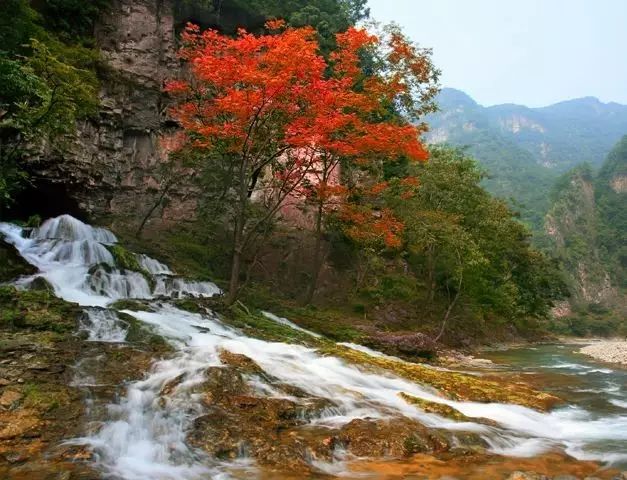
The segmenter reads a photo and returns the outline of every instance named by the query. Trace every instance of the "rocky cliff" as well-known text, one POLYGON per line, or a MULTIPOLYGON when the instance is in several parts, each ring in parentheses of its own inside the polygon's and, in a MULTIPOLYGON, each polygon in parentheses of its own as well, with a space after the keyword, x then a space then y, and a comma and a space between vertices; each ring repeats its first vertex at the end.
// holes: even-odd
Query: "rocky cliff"
MULTIPOLYGON (((114 216, 140 218, 147 213, 158 197, 161 181, 160 166, 164 157, 159 145, 160 133, 174 126, 167 116, 166 99, 162 93, 164 81, 175 74, 177 67, 173 7, 169 0, 114 0, 110 8, 99 20, 95 29, 95 40, 104 62, 99 74, 101 82, 100 109, 97 116, 78 125, 77 135, 55 149, 48 149, 33 162, 31 168, 36 189, 32 191, 40 204, 51 201, 68 209, 67 205, 72 204, 76 214, 93 217, 114 216)), ((165 220, 190 216, 194 202, 188 190, 174 190, 170 194, 166 206, 156 211, 154 215, 165 220)))
POLYGON ((599 303, 606 302, 616 294, 609 273, 600 260, 598 233, 598 215, 595 197, 594 179, 589 169, 582 167, 570 173, 559 188, 555 202, 546 217, 545 225, 547 234, 553 241, 556 252, 568 276, 574 301, 580 303, 599 303))
POLYGON ((597 174, 585 165, 578 167, 561 178, 554 191, 552 206, 546 217, 545 225, 546 233, 552 240, 554 249, 569 277, 574 303, 587 304, 607 304, 624 303, 625 271, 625 237, 627 230, 627 218, 625 212, 625 190, 623 186, 627 177, 627 135, 613 149, 597 174))

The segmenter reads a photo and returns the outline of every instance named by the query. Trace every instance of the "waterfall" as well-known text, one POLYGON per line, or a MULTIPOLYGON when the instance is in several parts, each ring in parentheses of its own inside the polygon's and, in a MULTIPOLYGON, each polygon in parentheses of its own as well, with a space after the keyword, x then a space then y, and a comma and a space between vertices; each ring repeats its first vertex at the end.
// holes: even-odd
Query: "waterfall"
MULTIPOLYGON (((222 477, 234 466, 209 457, 186 444, 186 435, 192 421, 204 411, 194 387, 202 383, 208 367, 221 365, 220 350, 248 356, 279 382, 295 386, 311 395, 329 400, 335 405, 309 421, 313 424, 336 427, 357 418, 385 418, 403 416, 418 420, 428 426, 456 431, 475 432, 487 441, 493 452, 516 456, 531 456, 559 447, 578 458, 623 461, 620 452, 603 452, 594 446, 599 442, 627 443, 627 415, 616 415, 594 418, 586 411, 571 406, 543 414, 517 405, 473 403, 448 400, 436 391, 390 374, 367 373, 335 357, 321 355, 315 349, 299 345, 264 341, 249 337, 223 324, 216 315, 190 313, 179 309, 166 299, 217 295, 221 290, 214 284, 177 278, 167 265, 144 255, 136 256, 144 272, 135 272, 119 269, 106 247, 117 242, 115 235, 105 229, 91 227, 67 215, 48 220, 29 234, 18 226, 1 223, 0 231, 54 288, 56 295, 84 306, 85 314, 80 326, 90 341, 123 342, 126 336, 126 326, 109 306, 116 300, 126 298, 155 299, 150 311, 122 311, 149 326, 168 341, 176 352, 171 358, 156 361, 143 379, 129 384, 124 397, 109 406, 109 417, 97 432, 73 442, 86 444, 93 449, 98 467, 109 476, 129 480, 191 480, 222 477), (420 410, 399 397, 401 392, 433 402, 449 405, 469 417, 482 417, 494 421, 494 426, 467 421, 459 422, 420 410), (164 400, 160 393, 165 385, 176 379, 181 379, 164 400)), ((267 317, 286 326, 317 336, 285 319, 266 312, 267 317)), ((255 378, 257 390, 276 395, 271 385, 255 378)), ((343 344, 375 357, 383 354, 358 345, 343 344)))

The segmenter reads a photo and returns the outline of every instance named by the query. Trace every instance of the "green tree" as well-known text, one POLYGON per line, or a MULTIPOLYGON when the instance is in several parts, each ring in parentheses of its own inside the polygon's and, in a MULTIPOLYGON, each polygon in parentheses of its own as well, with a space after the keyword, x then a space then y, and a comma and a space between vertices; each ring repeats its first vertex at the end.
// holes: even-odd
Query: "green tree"
POLYGON ((39 40, 33 39, 30 45, 31 55, 20 61, 0 56, 0 158, 0 208, 11 202, 12 195, 21 187, 27 176, 20 162, 29 149, 45 144, 58 145, 64 135, 73 132, 76 120, 95 113, 98 104, 97 91, 98 84, 94 71, 82 66, 94 60, 90 52, 81 48, 71 48, 57 42, 51 42, 51 47, 39 40))
POLYGON ((418 186, 408 190, 406 180, 393 179, 388 201, 404 225, 405 254, 417 278, 425 282, 427 302, 445 300, 446 308, 437 339, 441 337, 452 312, 462 302, 471 310, 490 316, 509 319, 540 318, 546 316, 553 300, 563 294, 563 285, 554 265, 543 255, 530 247, 530 234, 503 201, 491 197, 480 184, 482 175, 474 160, 459 150, 444 148, 434 148, 429 163, 422 165, 408 165, 406 171, 418 186))

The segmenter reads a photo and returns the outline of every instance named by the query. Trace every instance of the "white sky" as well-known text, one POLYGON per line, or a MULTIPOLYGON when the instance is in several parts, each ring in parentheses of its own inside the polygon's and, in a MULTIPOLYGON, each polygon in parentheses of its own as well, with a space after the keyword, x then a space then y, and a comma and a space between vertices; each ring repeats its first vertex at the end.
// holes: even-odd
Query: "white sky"
POLYGON ((627 104, 627 0, 369 0, 371 17, 384 23, 394 21, 402 26, 404 31, 421 46, 433 48, 435 64, 442 70, 441 82, 443 86, 458 88, 465 91, 481 104, 517 103, 530 106, 542 106, 568 99, 587 96, 596 96, 605 102, 612 101, 627 104))

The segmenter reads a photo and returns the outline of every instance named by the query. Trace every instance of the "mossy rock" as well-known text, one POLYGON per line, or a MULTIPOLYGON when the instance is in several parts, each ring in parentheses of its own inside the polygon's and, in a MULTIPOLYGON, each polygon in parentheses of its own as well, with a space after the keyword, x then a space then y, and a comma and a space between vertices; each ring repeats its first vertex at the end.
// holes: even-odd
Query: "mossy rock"
POLYGON ((43 277, 38 276, 31 281, 28 285, 28 290, 45 291, 50 293, 54 293, 54 287, 43 277))
POLYGON ((453 420, 460 422, 469 422, 480 423, 494 426, 498 425, 490 419, 469 417, 456 409, 448 405, 423 399, 402 392, 398 395, 408 403, 414 405, 427 413, 432 413, 453 420))
POLYGON ((0 233, 0 282, 6 282, 14 279, 20 276, 31 275, 37 272, 37 268, 25 261, 14 246, 6 242, 0 233))
POLYGON ((153 310, 148 303, 133 299, 120 299, 109 305, 109 308, 117 310, 145 311, 151 311, 153 310))
POLYGON ((229 308, 220 311, 220 319, 225 323, 241 330, 246 335, 268 341, 303 344, 302 345, 317 347, 329 342, 323 339, 319 339, 312 336, 276 322, 266 317, 259 311, 251 311, 241 304, 237 304, 229 308))
POLYGON ((99 263, 94 265, 93 265, 89 268, 88 273, 89 275, 93 275, 97 272, 99 271, 103 271, 107 273, 111 273, 113 271, 113 267, 110 264, 106 263, 99 263))
POLYGON ((119 312, 117 314, 120 320, 127 324, 128 328, 127 327, 126 341, 133 344, 146 346, 155 351, 162 352, 170 351, 171 347, 163 337, 158 334, 149 326, 143 323, 139 320, 130 315, 119 312))
POLYGON ((457 410, 445 404, 429 401, 402 392, 398 395, 408 403, 414 405, 427 413, 432 413, 457 421, 472 421, 472 418, 466 416, 457 410))
MULTIPOLYGON (((126 270, 137 272, 143 275, 150 287, 153 291, 155 286, 155 281, 152 275, 140 265, 136 255, 119 244, 115 244, 113 245, 105 245, 105 246, 113 256, 117 269, 126 270)), ((108 264, 106 267, 102 264, 98 265, 108 273, 110 273, 111 268, 108 264)))
POLYGON ((70 396, 67 389, 62 386, 54 385, 43 385, 33 383, 25 385, 23 392, 23 406, 27 408, 31 408, 41 412, 47 412, 58 408, 63 405, 67 405, 70 401, 70 396))
POLYGON ((518 383, 514 384, 498 380, 488 380, 478 377, 462 373, 431 368, 423 365, 380 357, 376 357, 339 345, 327 345, 320 349, 323 354, 336 356, 366 369, 376 370, 383 369, 416 383, 432 387, 453 400, 487 403, 494 402, 516 404, 544 411, 561 402, 559 398, 544 392, 535 390, 526 385, 518 383))
POLYGON ((118 268, 128 270, 140 272, 144 272, 144 270, 141 266, 134 253, 131 252, 122 246, 118 244, 108 245, 105 246, 109 251, 111 253, 118 268))
POLYGON ((77 320, 81 314, 81 310, 78 305, 64 301, 54 296, 52 292, 45 290, 30 290, 22 291, 10 286, 0 286, 0 327, 14 330, 24 329, 40 331, 49 331, 59 333, 74 331, 77 325, 77 320))

